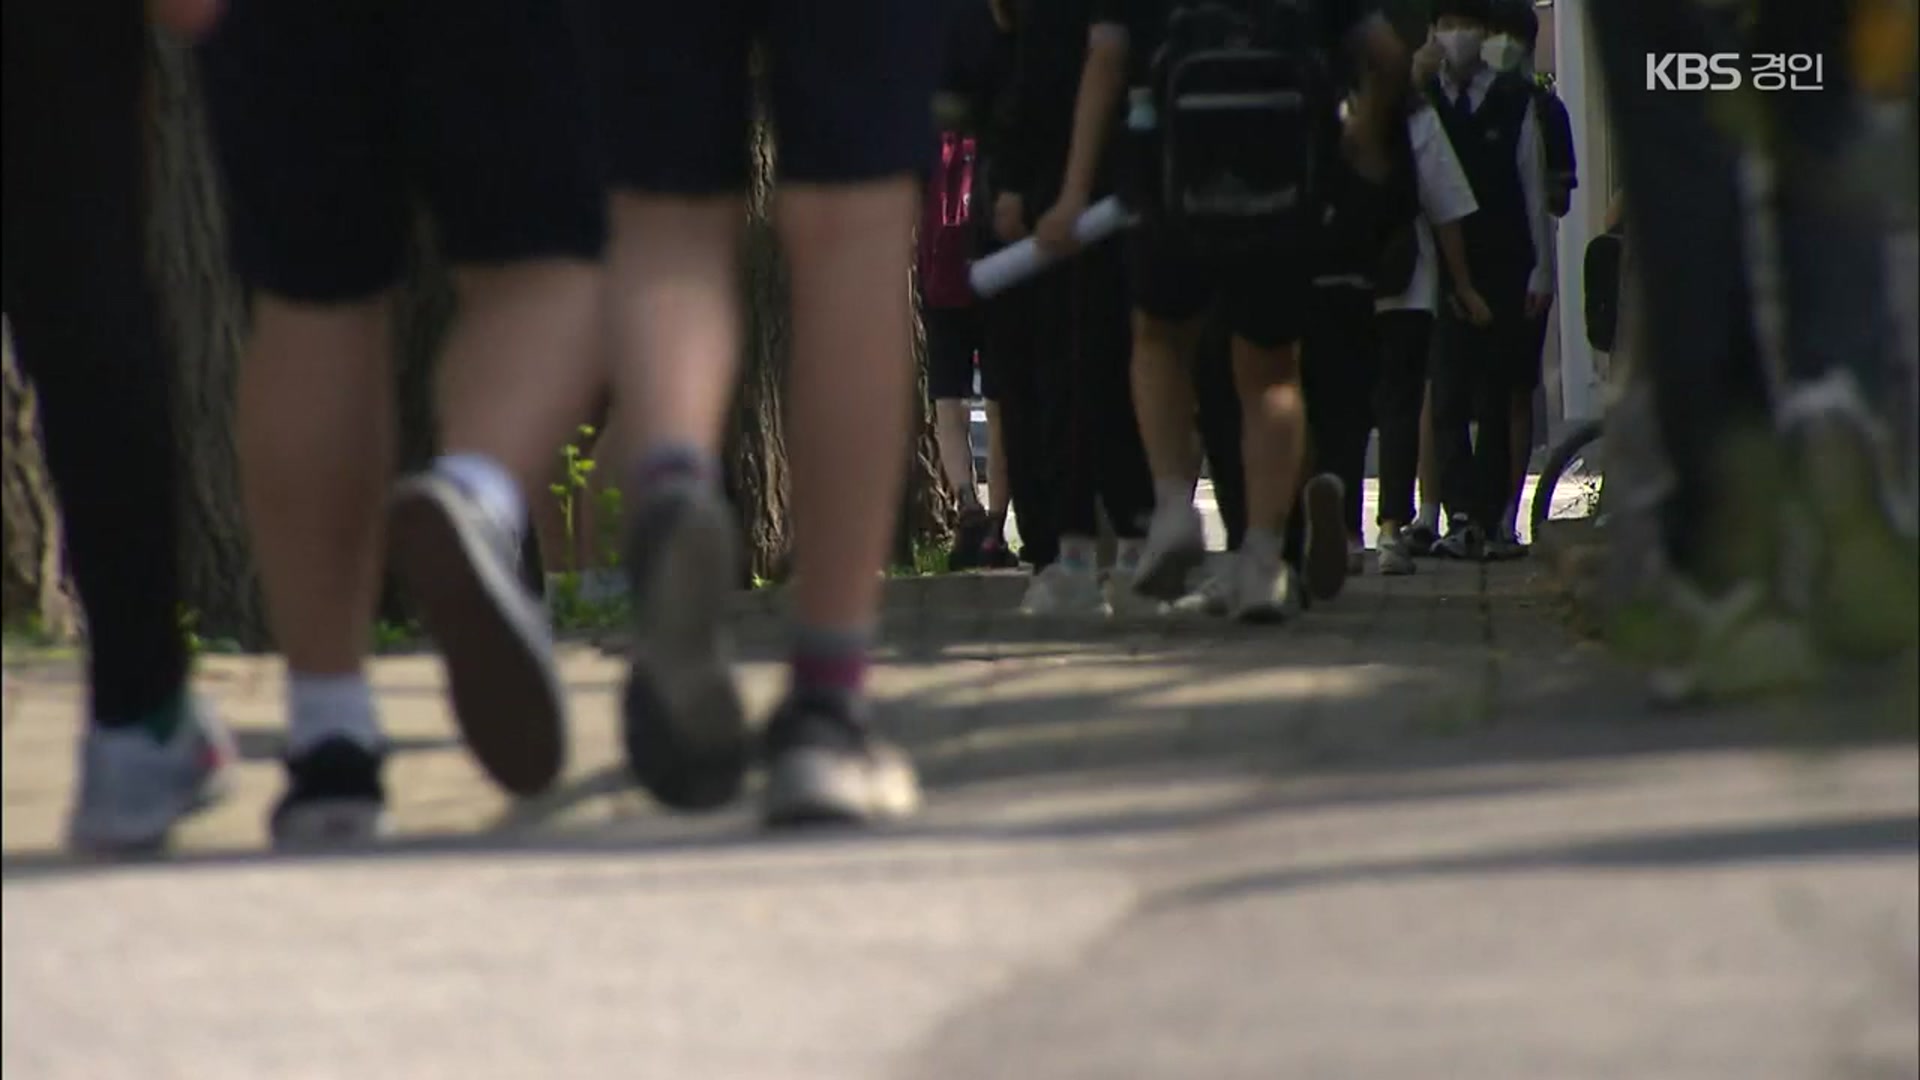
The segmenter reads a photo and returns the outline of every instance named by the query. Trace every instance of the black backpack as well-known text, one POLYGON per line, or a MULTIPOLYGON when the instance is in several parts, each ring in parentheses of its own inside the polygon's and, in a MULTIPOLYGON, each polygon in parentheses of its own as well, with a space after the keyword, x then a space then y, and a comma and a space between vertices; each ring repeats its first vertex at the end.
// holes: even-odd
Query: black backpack
POLYGON ((1320 161, 1326 126, 1335 120, 1316 14, 1305 0, 1204 0, 1174 7, 1165 43, 1152 62, 1150 88, 1156 127, 1154 152, 1143 162, 1152 174, 1135 203, 1149 223, 1163 228, 1196 253, 1212 255, 1264 253, 1305 243, 1314 224, 1320 161))

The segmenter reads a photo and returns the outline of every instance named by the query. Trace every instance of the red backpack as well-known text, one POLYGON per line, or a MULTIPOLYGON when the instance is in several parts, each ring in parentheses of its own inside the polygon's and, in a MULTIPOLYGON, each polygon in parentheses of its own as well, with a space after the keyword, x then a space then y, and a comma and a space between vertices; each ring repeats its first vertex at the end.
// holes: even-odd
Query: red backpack
POLYGON ((923 217, 918 237, 918 275, 925 304, 932 307, 948 308, 971 305, 974 299, 968 277, 970 246, 971 193, 976 151, 975 139, 951 133, 942 133, 939 158, 927 184, 923 217))

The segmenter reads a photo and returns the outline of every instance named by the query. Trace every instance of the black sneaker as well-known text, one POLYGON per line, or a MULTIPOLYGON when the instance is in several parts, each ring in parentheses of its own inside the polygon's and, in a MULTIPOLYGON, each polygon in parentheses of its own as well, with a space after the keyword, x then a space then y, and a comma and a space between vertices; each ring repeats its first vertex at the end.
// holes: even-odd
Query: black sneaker
POLYGON ((522 797, 539 794, 558 778, 564 765, 564 694, 553 664, 553 630, 543 602, 523 584, 522 543, 514 527, 495 520, 452 481, 429 471, 406 480, 397 490, 391 510, 390 543, 392 565, 443 656, 456 718, 471 752, 494 780, 509 792, 522 797))
POLYGON ((962 511, 953 546, 948 555, 947 568, 949 572, 958 572, 980 568, 985 564, 985 548, 990 530, 990 523, 985 511, 977 507, 970 507, 962 511))
POLYGON ((624 740, 629 766, 638 783, 663 805, 678 810, 714 809, 734 800, 742 786, 752 752, 744 710, 733 679, 726 616, 738 569, 736 524, 729 505, 706 483, 684 479, 656 489, 638 506, 625 554, 634 622, 630 672, 623 703, 624 740))
POLYGON ((791 695, 772 716, 766 736, 768 775, 763 804, 763 819, 769 827, 817 824, 860 824, 908 816, 919 806, 920 794, 915 769, 903 751, 873 734, 856 708, 834 699, 810 699, 791 695))
POLYGON ((383 834, 386 826, 384 785, 381 776, 385 753, 368 749, 354 739, 335 735, 286 760, 287 788, 272 812, 268 828, 275 848, 298 849, 352 846, 373 841, 383 834))
POLYGON ((1324 472, 1309 479, 1302 492, 1302 511, 1305 515, 1303 569, 1307 591, 1318 600, 1331 600, 1343 590, 1349 572, 1348 535, 1342 522, 1344 487, 1338 476, 1324 472))

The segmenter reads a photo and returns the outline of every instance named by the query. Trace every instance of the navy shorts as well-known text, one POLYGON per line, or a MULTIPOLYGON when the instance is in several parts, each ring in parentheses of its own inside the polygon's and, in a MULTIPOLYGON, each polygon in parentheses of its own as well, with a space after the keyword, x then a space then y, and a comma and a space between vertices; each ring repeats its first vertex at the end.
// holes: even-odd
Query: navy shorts
POLYGON ((1303 261, 1282 255, 1221 259, 1200 257, 1152 229, 1141 228, 1125 238, 1135 310, 1151 318, 1174 323, 1186 323, 1206 313, 1216 302, 1228 333, 1263 349, 1298 343, 1303 334, 1310 289, 1311 273, 1303 261))
POLYGON ((849 183, 924 172, 935 151, 932 99, 939 75, 943 2, 917 0, 611 0, 601 13, 602 104, 613 184, 617 188, 698 197, 744 191, 750 175, 749 157, 754 105, 749 64, 757 43, 762 49, 766 94, 774 131, 777 169, 781 180, 803 183, 849 183))
POLYGON ((604 177, 597 154, 578 13, 569 3, 548 0, 230 0, 228 12, 199 52, 216 158, 223 174, 230 239, 239 272, 248 285, 299 300, 334 303, 371 297, 398 283, 420 204, 430 212, 441 252, 455 264, 502 264, 537 258, 598 259, 606 236, 604 177))

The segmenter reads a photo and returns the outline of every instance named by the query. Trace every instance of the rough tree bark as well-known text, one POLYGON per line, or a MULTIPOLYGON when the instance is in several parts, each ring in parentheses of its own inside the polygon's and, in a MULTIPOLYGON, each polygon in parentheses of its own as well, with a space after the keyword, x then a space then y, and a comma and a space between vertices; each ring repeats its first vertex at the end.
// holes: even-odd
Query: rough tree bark
POLYGON ((787 575, 789 542, 788 519, 789 478, 784 436, 783 389, 788 368, 789 330, 787 276, 772 224, 774 149, 769 127, 763 122, 755 127, 751 148, 753 166, 743 264, 746 321, 741 383, 726 444, 726 484, 743 526, 744 577, 777 580, 787 575))
POLYGON ((267 631, 244 518, 233 436, 234 386, 246 322, 245 294, 229 270, 224 222, 191 51, 160 39, 153 49, 150 112, 150 255, 161 307, 161 324, 177 366, 174 407, 179 429, 183 603, 195 613, 200 633, 232 638, 252 648, 267 645, 267 631))
POLYGON ((63 566, 60 520, 51 482, 45 470, 32 389, 14 360, 10 333, 0 332, 4 356, 0 358, 0 475, 0 551, 0 620, 10 627, 30 625, 51 636, 65 639, 76 630, 76 609, 68 593, 63 566))

